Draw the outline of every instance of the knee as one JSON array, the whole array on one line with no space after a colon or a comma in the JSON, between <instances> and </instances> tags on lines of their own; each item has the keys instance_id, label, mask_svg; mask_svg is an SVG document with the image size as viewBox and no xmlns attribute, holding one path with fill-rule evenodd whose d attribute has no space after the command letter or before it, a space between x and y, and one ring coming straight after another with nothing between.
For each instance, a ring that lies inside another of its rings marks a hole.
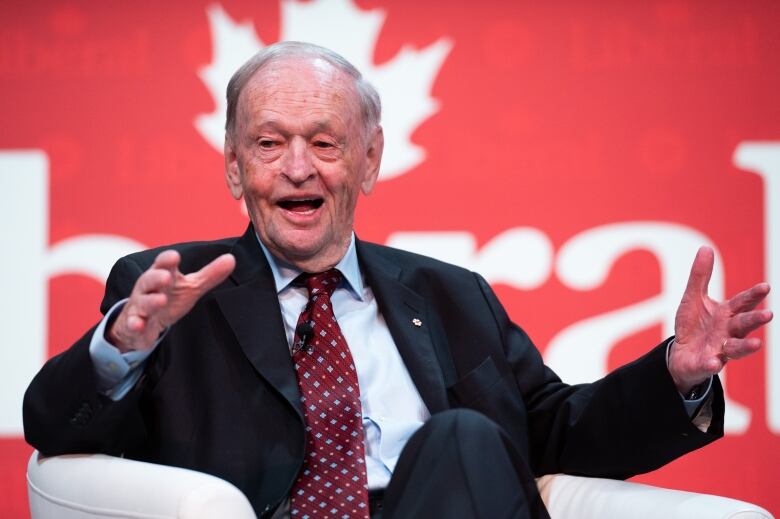
<instances>
[{"instance_id":1,"label":"knee","mask_svg":"<svg viewBox=\"0 0 780 519\"><path fill-rule=\"evenodd\" d=\"M459 408L441 412L433 415L424 426L436 430L445 431L454 438L464 440L473 439L487 435L494 437L500 434L500 427L485 415L471 409Z\"/></svg>"}]
</instances>

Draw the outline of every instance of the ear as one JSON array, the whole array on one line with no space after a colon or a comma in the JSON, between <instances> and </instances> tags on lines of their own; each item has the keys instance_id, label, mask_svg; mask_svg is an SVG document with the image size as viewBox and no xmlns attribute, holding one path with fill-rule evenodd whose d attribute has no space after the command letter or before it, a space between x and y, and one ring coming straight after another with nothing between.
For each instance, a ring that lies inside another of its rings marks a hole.
<instances>
[{"instance_id":1,"label":"ear","mask_svg":"<svg viewBox=\"0 0 780 519\"><path fill-rule=\"evenodd\" d=\"M362 191L366 196L372 192L378 178L383 150L384 144L383 130L381 126L377 126L373 134L369 139L366 152L366 172L360 187Z\"/></svg>"},{"instance_id":2,"label":"ear","mask_svg":"<svg viewBox=\"0 0 780 519\"><path fill-rule=\"evenodd\" d=\"M226 183L234 199L239 200L243 195L243 187L241 181L241 174L234 142L231 136L226 133L224 148L225 172Z\"/></svg>"}]
</instances>

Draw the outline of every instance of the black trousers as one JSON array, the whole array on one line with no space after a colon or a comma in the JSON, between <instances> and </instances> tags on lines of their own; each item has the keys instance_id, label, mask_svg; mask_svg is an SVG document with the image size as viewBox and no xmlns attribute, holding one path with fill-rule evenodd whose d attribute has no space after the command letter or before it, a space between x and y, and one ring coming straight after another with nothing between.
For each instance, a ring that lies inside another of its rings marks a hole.
<instances>
[{"instance_id":1,"label":"black trousers","mask_svg":"<svg viewBox=\"0 0 780 519\"><path fill-rule=\"evenodd\" d=\"M372 513L372 519L414 519L418 518L479 519L549 519L527 463L519 454L501 428L482 414L468 409L455 409L434 415L412 436L402 452L381 503Z\"/></svg>"}]
</instances>

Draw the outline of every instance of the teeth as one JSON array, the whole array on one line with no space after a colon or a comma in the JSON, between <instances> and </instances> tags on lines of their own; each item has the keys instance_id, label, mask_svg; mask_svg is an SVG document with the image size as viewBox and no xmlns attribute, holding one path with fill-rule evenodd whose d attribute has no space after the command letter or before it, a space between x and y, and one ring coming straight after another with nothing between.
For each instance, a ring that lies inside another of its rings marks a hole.
<instances>
[{"instance_id":1,"label":"teeth","mask_svg":"<svg viewBox=\"0 0 780 519\"><path fill-rule=\"evenodd\" d=\"M278 205L284 209L296 212L300 214L311 214L323 204L323 199L319 198L307 199L286 199L278 201Z\"/></svg>"}]
</instances>

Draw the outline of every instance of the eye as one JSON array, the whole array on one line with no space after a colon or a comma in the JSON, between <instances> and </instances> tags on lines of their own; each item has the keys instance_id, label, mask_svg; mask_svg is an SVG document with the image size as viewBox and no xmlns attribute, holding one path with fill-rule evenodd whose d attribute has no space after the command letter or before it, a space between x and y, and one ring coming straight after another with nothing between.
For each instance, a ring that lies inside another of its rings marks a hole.
<instances>
[{"instance_id":1,"label":"eye","mask_svg":"<svg viewBox=\"0 0 780 519\"><path fill-rule=\"evenodd\" d=\"M268 149L272 149L277 143L274 141L270 139L259 139L258 144L261 148Z\"/></svg>"},{"instance_id":2,"label":"eye","mask_svg":"<svg viewBox=\"0 0 780 519\"><path fill-rule=\"evenodd\" d=\"M326 141L322 140L314 141L314 145L316 148L327 149L334 147L333 143Z\"/></svg>"}]
</instances>

